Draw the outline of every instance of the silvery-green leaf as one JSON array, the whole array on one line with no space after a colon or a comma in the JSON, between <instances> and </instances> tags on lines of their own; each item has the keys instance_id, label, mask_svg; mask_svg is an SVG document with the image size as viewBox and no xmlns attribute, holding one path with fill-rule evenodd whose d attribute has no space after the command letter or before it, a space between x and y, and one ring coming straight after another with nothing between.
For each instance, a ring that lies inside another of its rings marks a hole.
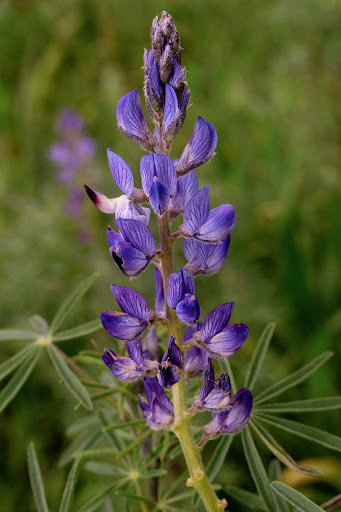
<instances>
[{"instance_id":1,"label":"silvery-green leaf","mask_svg":"<svg viewBox=\"0 0 341 512\"><path fill-rule=\"evenodd\" d=\"M250 420L251 425L257 434L270 451L286 466L290 469L309 476L323 477L324 475L318 469L302 465L297 463L284 449L266 429L260 424L255 420Z\"/></svg>"},{"instance_id":2,"label":"silvery-green leaf","mask_svg":"<svg viewBox=\"0 0 341 512\"><path fill-rule=\"evenodd\" d=\"M96 414L98 422L105 436L109 441L111 445L115 447L118 451L123 449L123 444L116 432L109 428L112 426L110 419L106 413L106 412L102 410L97 410ZM125 424L124 422L121 422L121 426Z\"/></svg>"},{"instance_id":3,"label":"silvery-green leaf","mask_svg":"<svg viewBox=\"0 0 341 512\"><path fill-rule=\"evenodd\" d=\"M163 494L163 500L173 493L178 487L186 481L189 476L189 473L187 469L184 473L183 473L178 477L166 489L164 493Z\"/></svg>"},{"instance_id":4,"label":"silvery-green leaf","mask_svg":"<svg viewBox=\"0 0 341 512\"><path fill-rule=\"evenodd\" d=\"M275 329L276 323L269 323L264 330L261 335L249 366L245 380L244 387L248 388L251 390L253 389L255 384L264 359L267 351Z\"/></svg>"},{"instance_id":5,"label":"silvery-green leaf","mask_svg":"<svg viewBox=\"0 0 341 512\"><path fill-rule=\"evenodd\" d=\"M52 336L52 341L56 342L74 339L79 338L88 334L90 334L102 328L102 324L100 320L95 320L82 324L78 326L56 334Z\"/></svg>"},{"instance_id":6,"label":"silvery-green leaf","mask_svg":"<svg viewBox=\"0 0 341 512\"><path fill-rule=\"evenodd\" d=\"M29 475L30 481L35 503L36 504L37 512L48 512L48 506L46 500L43 482L39 465L35 451L34 444L32 441L28 446L27 452L28 468Z\"/></svg>"},{"instance_id":7,"label":"silvery-green leaf","mask_svg":"<svg viewBox=\"0 0 341 512\"><path fill-rule=\"evenodd\" d=\"M327 361L334 355L329 351L322 354L301 368L282 380L269 387L264 391L257 396L254 400L254 405L258 405L268 400L273 397L278 395L282 393L288 389L296 385L304 380L318 369L322 365Z\"/></svg>"},{"instance_id":8,"label":"silvery-green leaf","mask_svg":"<svg viewBox=\"0 0 341 512\"><path fill-rule=\"evenodd\" d=\"M253 509L260 510L265 510L264 504L261 498L256 494L242 489L232 485L224 486L224 490L228 496L230 496L243 505Z\"/></svg>"},{"instance_id":9,"label":"silvery-green leaf","mask_svg":"<svg viewBox=\"0 0 341 512\"><path fill-rule=\"evenodd\" d=\"M71 436L79 433L85 430L88 430L89 427L92 427L97 424L97 421L96 416L92 415L87 416L76 421L67 427L67 428L65 432L67 436Z\"/></svg>"},{"instance_id":10,"label":"silvery-green leaf","mask_svg":"<svg viewBox=\"0 0 341 512\"><path fill-rule=\"evenodd\" d=\"M27 357L18 370L4 388L0 391L0 414L11 401L18 393L30 375L34 367L38 360L42 350L42 346L38 345L36 350Z\"/></svg>"},{"instance_id":11,"label":"silvery-green leaf","mask_svg":"<svg viewBox=\"0 0 341 512\"><path fill-rule=\"evenodd\" d=\"M58 461L58 465L62 467L68 463L75 457L75 453L80 451L85 450L91 447L101 438L103 434L97 423L96 425L90 428L85 432L75 439L65 450L60 457Z\"/></svg>"},{"instance_id":12,"label":"silvery-green leaf","mask_svg":"<svg viewBox=\"0 0 341 512\"><path fill-rule=\"evenodd\" d=\"M127 478L123 478L112 484L101 491L93 497L88 500L77 512L92 512L98 509L98 507L117 491L121 487L127 482Z\"/></svg>"},{"instance_id":13,"label":"silvery-green leaf","mask_svg":"<svg viewBox=\"0 0 341 512\"><path fill-rule=\"evenodd\" d=\"M323 509L311 501L298 491L290 487L282 482L275 481L270 484L274 491L284 498L290 503L296 507L302 512L323 512Z\"/></svg>"},{"instance_id":14,"label":"silvery-green leaf","mask_svg":"<svg viewBox=\"0 0 341 512\"><path fill-rule=\"evenodd\" d=\"M277 459L273 459L270 463L269 465L268 474L270 482L274 481L275 480L280 480L281 476L281 467L279 462ZM275 497L278 507L278 511L281 512L290 512L288 504L286 500L277 494L276 493Z\"/></svg>"},{"instance_id":15,"label":"silvery-green leaf","mask_svg":"<svg viewBox=\"0 0 341 512\"><path fill-rule=\"evenodd\" d=\"M335 409L341 408L341 396L336 396L334 397L325 397L312 399L278 403L269 404L265 404L259 407L255 407L255 410L266 413L271 412L290 412L294 413L311 412Z\"/></svg>"},{"instance_id":16,"label":"silvery-green leaf","mask_svg":"<svg viewBox=\"0 0 341 512\"><path fill-rule=\"evenodd\" d=\"M261 497L268 512L278 512L277 504L273 493L270 487L270 483L266 473L262 462L255 445L248 427L247 426L242 430L241 434L244 452L250 472L257 489L258 493Z\"/></svg>"},{"instance_id":17,"label":"silvery-green leaf","mask_svg":"<svg viewBox=\"0 0 341 512\"><path fill-rule=\"evenodd\" d=\"M37 343L32 343L25 346L23 349L7 360L3 362L0 366L0 381L14 370L33 352L38 351L40 347Z\"/></svg>"},{"instance_id":18,"label":"silvery-green leaf","mask_svg":"<svg viewBox=\"0 0 341 512\"><path fill-rule=\"evenodd\" d=\"M68 295L61 305L56 314L50 326L49 333L51 336L56 332L58 328L71 312L77 304L94 283L100 274L95 273L86 280L79 285L75 290Z\"/></svg>"},{"instance_id":19,"label":"silvery-green leaf","mask_svg":"<svg viewBox=\"0 0 341 512\"><path fill-rule=\"evenodd\" d=\"M0 341L33 341L37 339L38 337L36 332L26 331L28 330L12 329L1 329L0 332Z\"/></svg>"},{"instance_id":20,"label":"silvery-green leaf","mask_svg":"<svg viewBox=\"0 0 341 512\"><path fill-rule=\"evenodd\" d=\"M333 450L341 451L341 438L335 435L301 423L273 416L257 413L256 418L288 432L315 442Z\"/></svg>"},{"instance_id":21,"label":"silvery-green leaf","mask_svg":"<svg viewBox=\"0 0 341 512\"><path fill-rule=\"evenodd\" d=\"M76 459L73 464L68 475L61 502L59 512L69 512L71 505L75 489L77 483L80 466L80 460Z\"/></svg>"},{"instance_id":22,"label":"silvery-green leaf","mask_svg":"<svg viewBox=\"0 0 341 512\"><path fill-rule=\"evenodd\" d=\"M69 390L81 403L86 409L91 410L93 409L93 407L90 396L85 388L76 376L71 370L63 358L58 350L53 344L48 344L47 349L48 353L60 377L63 381L66 386Z\"/></svg>"},{"instance_id":23,"label":"silvery-green leaf","mask_svg":"<svg viewBox=\"0 0 341 512\"><path fill-rule=\"evenodd\" d=\"M91 462L86 463L85 468L88 471L96 474L108 476L114 476L118 475L123 476L127 476L127 471L111 464L98 462L94 461L89 461Z\"/></svg>"},{"instance_id":24,"label":"silvery-green leaf","mask_svg":"<svg viewBox=\"0 0 341 512\"><path fill-rule=\"evenodd\" d=\"M47 336L46 335L48 331L48 324L46 320L44 318L37 314L35 314L28 319L28 321L32 328L38 333L43 336Z\"/></svg>"}]
</instances>

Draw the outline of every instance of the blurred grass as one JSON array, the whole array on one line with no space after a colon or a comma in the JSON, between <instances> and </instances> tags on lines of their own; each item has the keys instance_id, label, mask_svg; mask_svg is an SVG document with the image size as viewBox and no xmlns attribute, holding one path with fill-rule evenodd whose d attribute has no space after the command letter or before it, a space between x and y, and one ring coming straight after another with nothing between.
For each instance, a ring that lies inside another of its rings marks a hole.
<instances>
[{"instance_id":1,"label":"blurred grass","mask_svg":"<svg viewBox=\"0 0 341 512\"><path fill-rule=\"evenodd\" d=\"M92 272L101 272L99 281L72 318L77 322L96 318L100 312L113 306L109 283L127 284L109 259L105 230L109 219L87 203L83 226L94 234L89 245L77 244L77 226L61 213L65 193L54 181L55 171L46 159L46 149L55 139L53 128L56 113L66 106L76 107L86 120L90 134L99 142L97 188L109 196L117 194L106 160L105 147L111 147L130 163L138 180L139 159L143 153L116 130L115 107L121 95L142 85L142 49L149 46L149 28L153 17L165 8L172 14L181 37L184 62L193 103L171 156L178 156L189 137L198 114L214 124L220 137L216 159L198 171L200 186L211 183L212 207L226 201L236 206L237 222L226 264L218 275L197 281L197 292L204 314L223 301L235 300L234 322L247 322L252 330L247 345L231 360L239 384L260 332L268 321L277 321L278 329L259 384L265 386L326 349L335 351L335 358L294 395L288 397L335 395L340 392L339 376L341 316L340 254L341 250L340 108L341 64L341 4L335 0L265 0L247 2L198 0L194 3L177 0L130 2L82 0L53 2L26 0L2 1L0 8L1 79L0 86L1 169L0 198L3 207L0 219L1 247L1 327L24 326L23 318L37 312L50 320L65 294ZM23 392L2 416L1 434L4 453L0 484L3 508L7 512L32 509L25 464L25 447L33 437L49 472L49 489L53 497L61 492L61 475L53 465L63 445L64 418L70 418L70 401L55 383L58 379L41 369L25 387ZM336 415L307 415L312 425L338 433L339 422ZM152 302L154 297L151 268L133 285ZM232 483L246 482L244 475L234 471L241 451L232 449L232 469L225 470ZM310 445L292 439L291 450L298 458L306 456ZM176 260L178 267L184 263L180 241L176 244ZM81 344L64 345L68 353L76 353ZM10 482L24 482L13 494ZM95 336L103 344L109 342L104 333ZM3 348L4 357L13 353L13 348ZM316 448L315 454L324 455L324 450ZM37 412L36 395L42 405Z\"/></svg>"}]
</instances>

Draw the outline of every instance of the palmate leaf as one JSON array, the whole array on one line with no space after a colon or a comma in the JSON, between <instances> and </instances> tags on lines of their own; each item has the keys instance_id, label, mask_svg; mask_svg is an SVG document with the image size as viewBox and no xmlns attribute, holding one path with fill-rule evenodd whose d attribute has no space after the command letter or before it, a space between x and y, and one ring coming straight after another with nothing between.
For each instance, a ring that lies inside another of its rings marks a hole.
<instances>
[{"instance_id":1,"label":"palmate leaf","mask_svg":"<svg viewBox=\"0 0 341 512\"><path fill-rule=\"evenodd\" d=\"M256 348L250 363L245 380L244 387L248 388L251 390L253 389L255 384L264 359L267 351L275 329L276 323L269 323L264 330L261 335Z\"/></svg>"},{"instance_id":2,"label":"palmate leaf","mask_svg":"<svg viewBox=\"0 0 341 512\"><path fill-rule=\"evenodd\" d=\"M228 496L230 496L243 505L248 507L252 509L261 510L265 510L264 504L261 498L256 494L231 485L224 486L224 490Z\"/></svg>"},{"instance_id":3,"label":"palmate leaf","mask_svg":"<svg viewBox=\"0 0 341 512\"><path fill-rule=\"evenodd\" d=\"M60 377L63 381L69 390L81 403L86 409L91 410L93 409L93 407L90 396L85 388L76 376L71 370L60 354L57 348L52 344L48 344L47 349L48 353Z\"/></svg>"},{"instance_id":4,"label":"palmate leaf","mask_svg":"<svg viewBox=\"0 0 341 512\"><path fill-rule=\"evenodd\" d=\"M289 420L273 416L257 413L256 418L281 429L296 435L310 440L336 451L341 451L341 437L329 433L292 420Z\"/></svg>"},{"instance_id":5,"label":"palmate leaf","mask_svg":"<svg viewBox=\"0 0 341 512\"><path fill-rule=\"evenodd\" d=\"M0 414L18 393L30 375L34 367L38 360L41 353L43 347L41 345L37 345L37 349L33 353L29 354L18 370L12 378L7 384L0 392Z\"/></svg>"},{"instance_id":6,"label":"palmate leaf","mask_svg":"<svg viewBox=\"0 0 341 512\"><path fill-rule=\"evenodd\" d=\"M127 479L123 478L112 484L101 491L92 498L87 501L79 510L78 512L92 512L98 510L99 506L107 500L111 496L122 486L127 483Z\"/></svg>"},{"instance_id":7,"label":"palmate leaf","mask_svg":"<svg viewBox=\"0 0 341 512\"><path fill-rule=\"evenodd\" d=\"M116 492L116 496L117 495L125 497L131 500L135 500L139 501L153 505L156 505L156 502L146 497L142 496L135 495L131 493L122 491L120 491Z\"/></svg>"},{"instance_id":8,"label":"palmate leaf","mask_svg":"<svg viewBox=\"0 0 341 512\"><path fill-rule=\"evenodd\" d=\"M118 475L123 476L127 476L127 472L126 470L111 464L98 462L94 461L90 461L85 465L85 469L90 472L101 475L108 476L116 476Z\"/></svg>"},{"instance_id":9,"label":"palmate leaf","mask_svg":"<svg viewBox=\"0 0 341 512\"><path fill-rule=\"evenodd\" d=\"M34 444L32 441L28 446L27 452L28 468L29 476L34 499L36 506L37 512L48 512L48 506L46 500L43 482L39 465L35 451Z\"/></svg>"},{"instance_id":10,"label":"palmate leaf","mask_svg":"<svg viewBox=\"0 0 341 512\"><path fill-rule=\"evenodd\" d=\"M279 461L277 459L273 459L270 463L269 465L268 474L270 482L274 481L275 480L280 480L281 476L281 469ZM278 511L281 512L290 512L288 504L285 499L280 496L281 495L276 494L275 497L278 507Z\"/></svg>"},{"instance_id":11,"label":"palmate leaf","mask_svg":"<svg viewBox=\"0 0 341 512\"><path fill-rule=\"evenodd\" d=\"M57 342L79 338L88 334L90 334L102 328L102 324L100 320L93 320L62 332L56 334L52 336L52 341Z\"/></svg>"},{"instance_id":12,"label":"palmate leaf","mask_svg":"<svg viewBox=\"0 0 341 512\"><path fill-rule=\"evenodd\" d=\"M0 332L0 342L3 341L33 341L37 339L37 332L27 331L29 330L11 329L1 329Z\"/></svg>"},{"instance_id":13,"label":"palmate leaf","mask_svg":"<svg viewBox=\"0 0 341 512\"><path fill-rule=\"evenodd\" d=\"M27 345L20 351L0 365L0 380L4 378L13 371L33 352L39 349L39 345L35 343L30 343L32 344Z\"/></svg>"},{"instance_id":14,"label":"palmate leaf","mask_svg":"<svg viewBox=\"0 0 341 512\"><path fill-rule=\"evenodd\" d=\"M99 410L96 412L97 420L106 438L107 438L111 445L115 447L118 451L123 449L123 445L122 441L119 436L115 430L111 430L108 428L112 425L111 423L112 419L109 418L107 413L103 410ZM120 424L124 425L124 421Z\"/></svg>"},{"instance_id":15,"label":"palmate leaf","mask_svg":"<svg viewBox=\"0 0 341 512\"><path fill-rule=\"evenodd\" d=\"M304 495L292 488L282 482L275 481L270 484L274 491L284 498L290 503L296 507L302 512L323 512L323 509L304 496Z\"/></svg>"},{"instance_id":16,"label":"palmate leaf","mask_svg":"<svg viewBox=\"0 0 341 512\"><path fill-rule=\"evenodd\" d=\"M334 397L326 397L295 401L269 404L265 404L259 407L255 407L256 411L267 413L268 412L286 412L299 413L321 411L325 410L329 410L341 408L341 396L336 396Z\"/></svg>"},{"instance_id":17,"label":"palmate leaf","mask_svg":"<svg viewBox=\"0 0 341 512\"><path fill-rule=\"evenodd\" d=\"M51 324L49 331L49 335L52 336L56 332L58 328L71 312L77 304L94 283L100 274L96 273L92 275L87 279L83 282L72 292L67 297L63 302L57 312Z\"/></svg>"},{"instance_id":18,"label":"palmate leaf","mask_svg":"<svg viewBox=\"0 0 341 512\"><path fill-rule=\"evenodd\" d=\"M242 441L244 452L249 468L252 477L257 489L258 493L261 497L268 512L278 512L277 504L272 490L270 487L270 483L261 460L248 427L246 426L241 433Z\"/></svg>"},{"instance_id":19,"label":"palmate leaf","mask_svg":"<svg viewBox=\"0 0 341 512\"><path fill-rule=\"evenodd\" d=\"M48 324L46 320L44 318L37 314L35 314L28 319L28 321L32 328L38 333L43 336L46 336L48 331Z\"/></svg>"},{"instance_id":20,"label":"palmate leaf","mask_svg":"<svg viewBox=\"0 0 341 512\"><path fill-rule=\"evenodd\" d=\"M80 460L76 459L73 464L69 473L64 490L59 510L59 512L69 512L71 506L74 493L78 478L79 471L80 467Z\"/></svg>"},{"instance_id":21,"label":"palmate leaf","mask_svg":"<svg viewBox=\"0 0 341 512\"><path fill-rule=\"evenodd\" d=\"M58 463L59 466L62 467L69 463L73 458L77 458L76 453L80 451L83 451L94 446L97 441L104 435L97 423L96 425L90 428L75 439L66 449L59 458Z\"/></svg>"},{"instance_id":22,"label":"palmate leaf","mask_svg":"<svg viewBox=\"0 0 341 512\"><path fill-rule=\"evenodd\" d=\"M322 365L327 361L334 355L329 351L322 354L298 370L293 373L289 376L269 387L264 391L257 396L254 401L254 405L258 405L268 400L273 397L278 395L282 393L288 389L298 384L304 380L318 369Z\"/></svg>"},{"instance_id":23,"label":"palmate leaf","mask_svg":"<svg viewBox=\"0 0 341 512\"><path fill-rule=\"evenodd\" d=\"M257 434L270 451L286 466L290 469L306 475L311 476L323 477L323 473L318 470L314 468L298 464L284 449L266 429L255 420L250 420L251 425Z\"/></svg>"}]
</instances>

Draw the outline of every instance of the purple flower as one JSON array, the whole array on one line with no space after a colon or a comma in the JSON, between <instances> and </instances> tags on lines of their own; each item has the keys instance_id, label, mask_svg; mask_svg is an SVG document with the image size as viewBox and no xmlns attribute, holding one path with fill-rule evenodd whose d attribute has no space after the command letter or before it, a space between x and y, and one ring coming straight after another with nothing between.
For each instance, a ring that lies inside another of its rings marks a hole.
<instances>
[{"instance_id":1,"label":"purple flower","mask_svg":"<svg viewBox=\"0 0 341 512\"><path fill-rule=\"evenodd\" d=\"M140 407L149 427L154 430L161 430L169 427L173 420L173 405L159 384L156 378L152 378L144 377L144 384L147 397L147 402L140 394Z\"/></svg>"},{"instance_id":2,"label":"purple flower","mask_svg":"<svg viewBox=\"0 0 341 512\"><path fill-rule=\"evenodd\" d=\"M150 212L149 208L145 208L134 202L128 199L127 195L123 195L116 198L110 198L86 185L84 185L87 194L97 208L104 213L109 214L115 214L115 218L132 219L140 221L147 226L150 219Z\"/></svg>"},{"instance_id":3,"label":"purple flower","mask_svg":"<svg viewBox=\"0 0 341 512\"><path fill-rule=\"evenodd\" d=\"M230 356L240 348L245 342L249 332L249 327L245 324L237 324L227 325L233 312L234 302L219 305L206 316L200 331L195 334L195 340L214 358L223 360Z\"/></svg>"},{"instance_id":4,"label":"purple flower","mask_svg":"<svg viewBox=\"0 0 341 512\"><path fill-rule=\"evenodd\" d=\"M205 372L208 366L208 353L202 348L194 345L186 351L185 356L185 369L186 373L193 377L200 376ZM193 326L189 326L187 329L183 339L184 344L186 345L186 343L193 339L195 333L201 329L202 323L198 322Z\"/></svg>"},{"instance_id":5,"label":"purple flower","mask_svg":"<svg viewBox=\"0 0 341 512\"><path fill-rule=\"evenodd\" d=\"M226 372L221 375L217 381L214 381L214 368L210 357L208 360L208 367L205 373L200 391L199 396L194 398L193 402L193 406L200 410L210 410L215 412L227 410L230 408L231 394L231 389L230 380Z\"/></svg>"},{"instance_id":6,"label":"purple flower","mask_svg":"<svg viewBox=\"0 0 341 512\"><path fill-rule=\"evenodd\" d=\"M121 286L111 285L111 289L118 304L123 313L106 311L101 314L101 320L104 328L110 335L119 339L130 341L138 337L144 329L148 326L150 318L150 311L147 302L141 294L134 290L126 287Z\"/></svg>"},{"instance_id":7,"label":"purple flower","mask_svg":"<svg viewBox=\"0 0 341 512\"><path fill-rule=\"evenodd\" d=\"M134 185L134 181L133 174L129 166L123 158L111 151L111 149L107 147L107 153L109 164L113 179L116 185L129 197L131 196L133 189Z\"/></svg>"},{"instance_id":8,"label":"purple flower","mask_svg":"<svg viewBox=\"0 0 341 512\"><path fill-rule=\"evenodd\" d=\"M138 339L125 343L128 353L130 357L125 357L117 355L113 350L108 349L104 349L104 353L102 356L103 361L109 368L114 377L127 382L133 382L144 376L150 376L155 375L158 368L158 362L152 361L148 358L150 352L142 350L142 343L140 337Z\"/></svg>"},{"instance_id":9,"label":"purple flower","mask_svg":"<svg viewBox=\"0 0 341 512\"><path fill-rule=\"evenodd\" d=\"M84 127L84 122L80 115L73 109L67 108L62 110L58 116L56 122L55 129L58 134L62 136L66 134L64 133L78 134L82 132Z\"/></svg>"},{"instance_id":10,"label":"purple flower","mask_svg":"<svg viewBox=\"0 0 341 512\"><path fill-rule=\"evenodd\" d=\"M184 268L190 271L195 275L201 274L208 275L219 271L225 261L230 243L230 235L228 235L222 242L221 244L211 244L199 242L199 241L192 238L186 238L183 242L183 251L188 263Z\"/></svg>"},{"instance_id":11,"label":"purple flower","mask_svg":"<svg viewBox=\"0 0 341 512\"><path fill-rule=\"evenodd\" d=\"M198 116L197 120L196 120L192 134L180 158L176 164L176 170L178 175L182 175L206 163L214 157L218 140L215 128L207 121L200 116Z\"/></svg>"},{"instance_id":12,"label":"purple flower","mask_svg":"<svg viewBox=\"0 0 341 512\"><path fill-rule=\"evenodd\" d=\"M155 286L156 290L155 301L155 311L158 317L161 318L166 318L166 308L164 292L163 281L161 271L156 267L155 266L154 272Z\"/></svg>"},{"instance_id":13,"label":"purple flower","mask_svg":"<svg viewBox=\"0 0 341 512\"><path fill-rule=\"evenodd\" d=\"M177 180L174 165L170 158L166 155L152 153L141 158L140 165L141 177L143 190L149 199L150 203L154 210L158 215L162 215L167 210L170 199L175 193L177 184Z\"/></svg>"},{"instance_id":14,"label":"purple flower","mask_svg":"<svg viewBox=\"0 0 341 512\"><path fill-rule=\"evenodd\" d=\"M141 107L138 90L137 89L124 95L119 101L117 105L116 112L118 127L123 134L138 144L147 151L153 151L156 143Z\"/></svg>"},{"instance_id":15,"label":"purple flower","mask_svg":"<svg viewBox=\"0 0 341 512\"><path fill-rule=\"evenodd\" d=\"M210 437L215 437L221 434L237 434L244 428L248 421L251 413L253 402L253 398L250 390L246 388L241 388L232 399L230 403L230 407L228 410L221 412L212 414L212 421L204 427L204 433Z\"/></svg>"},{"instance_id":16,"label":"purple flower","mask_svg":"<svg viewBox=\"0 0 341 512\"><path fill-rule=\"evenodd\" d=\"M146 101L155 112L159 112L163 109L164 101L164 97L159 75L159 69L158 64L154 61L153 50L147 53L146 58L145 71L147 64L148 69L145 80L145 95ZM151 61L152 58L153 64Z\"/></svg>"},{"instance_id":17,"label":"purple flower","mask_svg":"<svg viewBox=\"0 0 341 512\"><path fill-rule=\"evenodd\" d=\"M175 342L175 338L171 336L169 339L168 347L163 357L157 373L157 378L159 382L160 386L165 386L167 390L173 385L179 381L181 376L181 370L183 367L184 362L183 358L183 354L180 349Z\"/></svg>"},{"instance_id":18,"label":"purple flower","mask_svg":"<svg viewBox=\"0 0 341 512\"><path fill-rule=\"evenodd\" d=\"M119 229L119 233L115 233L109 225L107 233L110 253L117 266L121 269L123 273L129 277L137 277L148 265L155 253L155 241L149 229L140 221L120 218L116 220L116 224Z\"/></svg>"},{"instance_id":19,"label":"purple flower","mask_svg":"<svg viewBox=\"0 0 341 512\"><path fill-rule=\"evenodd\" d=\"M169 205L169 211L174 217L184 210L187 204L198 191L199 185L197 176L194 170L183 176L179 177L177 181L177 186L176 191L174 195L171 199Z\"/></svg>"},{"instance_id":20,"label":"purple flower","mask_svg":"<svg viewBox=\"0 0 341 512\"><path fill-rule=\"evenodd\" d=\"M154 325L152 325L148 330L143 342L145 349L149 351L150 355L153 359L159 359L160 353L160 340L156 332Z\"/></svg>"},{"instance_id":21,"label":"purple flower","mask_svg":"<svg viewBox=\"0 0 341 512\"><path fill-rule=\"evenodd\" d=\"M193 237L202 242L218 242L226 238L229 233L233 230L236 218L235 212L233 206L228 204L222 205L210 211L210 203L209 184L196 193L185 207L183 218L183 224L180 229L184 237Z\"/></svg>"},{"instance_id":22,"label":"purple flower","mask_svg":"<svg viewBox=\"0 0 341 512\"><path fill-rule=\"evenodd\" d=\"M200 305L194 294L194 279L191 273L183 269L179 271L171 274L168 279L167 294L167 301L170 308L175 309L177 315L181 321L187 324L193 324L200 318Z\"/></svg>"}]
</instances>

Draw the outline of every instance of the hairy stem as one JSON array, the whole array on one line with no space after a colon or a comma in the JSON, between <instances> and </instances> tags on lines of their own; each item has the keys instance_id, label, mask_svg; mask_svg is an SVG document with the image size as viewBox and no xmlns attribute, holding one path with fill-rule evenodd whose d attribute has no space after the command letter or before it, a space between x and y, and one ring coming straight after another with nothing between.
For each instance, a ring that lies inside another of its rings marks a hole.
<instances>
[{"instance_id":1,"label":"hairy stem","mask_svg":"<svg viewBox=\"0 0 341 512\"><path fill-rule=\"evenodd\" d=\"M172 387L172 393L174 409L174 431L178 436L190 474L191 475L186 485L194 487L199 494L205 506L207 512L220 512L226 509L227 503L225 499L219 500L211 484L208 479L204 469L200 453L193 436L191 428L191 414L187 413L186 396L186 387L184 369L182 369L180 381ZM163 216L158 218L158 223L160 236L161 260L161 268L165 294L165 298L167 294L167 284L169 275L173 272L173 240L170 236L169 218L167 212ZM168 332L170 336L174 336L177 345L181 348L183 343L182 339L180 322L175 312L169 308L166 300L167 315L168 323Z\"/></svg>"}]
</instances>

